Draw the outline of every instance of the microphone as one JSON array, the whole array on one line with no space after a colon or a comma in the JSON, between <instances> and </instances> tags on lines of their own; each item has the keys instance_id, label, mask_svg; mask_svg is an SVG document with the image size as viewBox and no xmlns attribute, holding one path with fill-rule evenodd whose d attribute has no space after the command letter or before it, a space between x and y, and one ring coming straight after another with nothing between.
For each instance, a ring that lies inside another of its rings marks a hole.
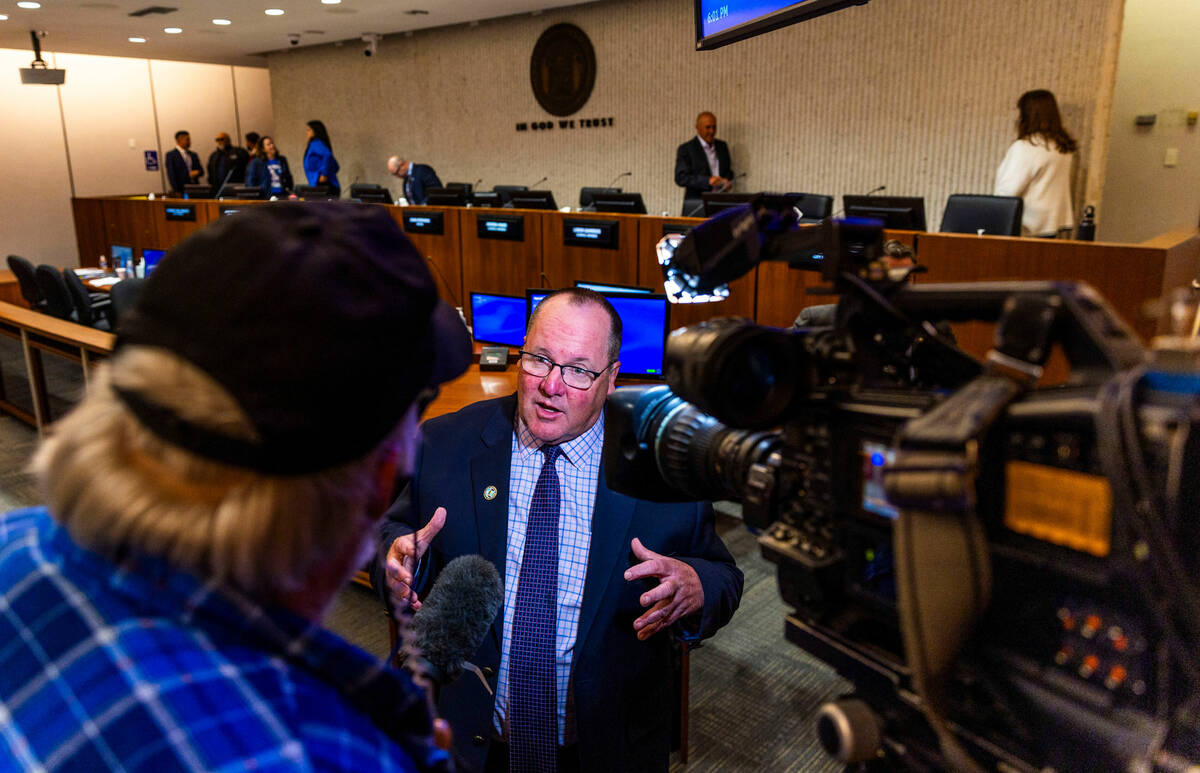
<instances>
[{"instance_id":1,"label":"microphone","mask_svg":"<svg viewBox=\"0 0 1200 773\"><path fill-rule=\"evenodd\" d=\"M428 263L441 280L451 295L456 307L461 308L462 305L453 288L439 268L431 256L425 256Z\"/></svg>"},{"instance_id":2,"label":"microphone","mask_svg":"<svg viewBox=\"0 0 1200 773\"><path fill-rule=\"evenodd\" d=\"M478 178L472 185L472 191L475 191L479 189L479 184L482 182L483 178Z\"/></svg>"},{"instance_id":3,"label":"microphone","mask_svg":"<svg viewBox=\"0 0 1200 773\"><path fill-rule=\"evenodd\" d=\"M616 176L606 187L611 188L617 181L623 177L632 175L632 171L626 171Z\"/></svg>"},{"instance_id":4,"label":"microphone","mask_svg":"<svg viewBox=\"0 0 1200 773\"><path fill-rule=\"evenodd\" d=\"M863 195L869 196L882 191L886 190L886 185L880 185Z\"/></svg>"},{"instance_id":5,"label":"microphone","mask_svg":"<svg viewBox=\"0 0 1200 773\"><path fill-rule=\"evenodd\" d=\"M545 176L539 180L528 187L532 190L536 186L548 180L548 176Z\"/></svg>"},{"instance_id":6,"label":"microphone","mask_svg":"<svg viewBox=\"0 0 1200 773\"><path fill-rule=\"evenodd\" d=\"M703 201L700 201L693 209L688 212L684 213L683 217L695 217L700 215L698 214L703 212L704 205Z\"/></svg>"},{"instance_id":7,"label":"microphone","mask_svg":"<svg viewBox=\"0 0 1200 773\"><path fill-rule=\"evenodd\" d=\"M441 572L421 607L413 616L407 632L405 647L414 656L416 671L427 676L438 686L449 684L461 674L466 660L473 655L485 638L503 603L503 582L495 566L481 555L465 555L451 560Z\"/></svg>"},{"instance_id":8,"label":"microphone","mask_svg":"<svg viewBox=\"0 0 1200 773\"><path fill-rule=\"evenodd\" d=\"M540 272L540 279L543 284L544 288L549 289L553 289L553 287L549 280L548 276L544 272Z\"/></svg>"},{"instance_id":9,"label":"microphone","mask_svg":"<svg viewBox=\"0 0 1200 773\"><path fill-rule=\"evenodd\" d=\"M223 197L225 187L232 175L235 170L231 167L221 184L217 189L216 198L221 200Z\"/></svg>"}]
</instances>

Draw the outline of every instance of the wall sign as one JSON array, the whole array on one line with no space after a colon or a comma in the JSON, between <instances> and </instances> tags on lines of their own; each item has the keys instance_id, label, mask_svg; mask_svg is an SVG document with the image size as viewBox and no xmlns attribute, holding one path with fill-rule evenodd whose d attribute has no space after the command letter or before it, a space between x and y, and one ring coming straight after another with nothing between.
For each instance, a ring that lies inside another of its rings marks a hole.
<instances>
[{"instance_id":1,"label":"wall sign","mask_svg":"<svg viewBox=\"0 0 1200 773\"><path fill-rule=\"evenodd\" d=\"M159 167L158 154L157 150L144 150L144 160L145 170L149 172L159 171Z\"/></svg>"},{"instance_id":2,"label":"wall sign","mask_svg":"<svg viewBox=\"0 0 1200 773\"><path fill-rule=\"evenodd\" d=\"M573 24L563 23L552 26L543 32L535 45L530 63L531 86L540 106L553 116L567 116L578 112L588 101L595 82L596 62L594 50L587 34Z\"/></svg>"}]
</instances>

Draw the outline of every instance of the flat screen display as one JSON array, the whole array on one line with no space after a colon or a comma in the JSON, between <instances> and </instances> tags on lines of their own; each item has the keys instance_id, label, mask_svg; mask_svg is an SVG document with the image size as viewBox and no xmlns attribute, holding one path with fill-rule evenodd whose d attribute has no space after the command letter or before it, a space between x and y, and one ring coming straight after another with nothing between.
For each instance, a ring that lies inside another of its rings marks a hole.
<instances>
[{"instance_id":1,"label":"flat screen display","mask_svg":"<svg viewBox=\"0 0 1200 773\"><path fill-rule=\"evenodd\" d=\"M867 4L867 0L760 0L694 0L697 49L708 49L715 48L810 18L851 6Z\"/></svg>"},{"instance_id":2,"label":"flat screen display","mask_svg":"<svg viewBox=\"0 0 1200 773\"><path fill-rule=\"evenodd\" d=\"M120 268L131 269L133 260L133 250L130 246L114 245L110 246L111 264L112 269Z\"/></svg>"},{"instance_id":3,"label":"flat screen display","mask_svg":"<svg viewBox=\"0 0 1200 773\"><path fill-rule=\"evenodd\" d=\"M567 218L563 219L563 244L570 246L581 246L616 250L619 245L619 223L613 220L574 219Z\"/></svg>"},{"instance_id":4,"label":"flat screen display","mask_svg":"<svg viewBox=\"0 0 1200 773\"><path fill-rule=\"evenodd\" d=\"M526 299L521 297L471 292L472 328L474 340L481 342L500 344L518 348L523 345L526 331Z\"/></svg>"},{"instance_id":5,"label":"flat screen display","mask_svg":"<svg viewBox=\"0 0 1200 773\"><path fill-rule=\"evenodd\" d=\"M633 292L603 292L604 297L611 303L621 319L623 328L619 375L625 377L659 379L663 378L663 362L666 337L669 325L668 303L665 295ZM546 290L528 290L527 297L529 314L552 291Z\"/></svg>"},{"instance_id":6,"label":"flat screen display","mask_svg":"<svg viewBox=\"0 0 1200 773\"><path fill-rule=\"evenodd\" d=\"M476 218L478 239L494 239L518 241L524 241L524 215L477 215Z\"/></svg>"},{"instance_id":7,"label":"flat screen display","mask_svg":"<svg viewBox=\"0 0 1200 773\"><path fill-rule=\"evenodd\" d=\"M444 216L443 212L423 211L417 212L405 212L403 216L403 227L405 232L438 235L444 235Z\"/></svg>"},{"instance_id":8,"label":"flat screen display","mask_svg":"<svg viewBox=\"0 0 1200 773\"><path fill-rule=\"evenodd\" d=\"M860 443L862 471L862 491L861 506L864 511L892 520L896 519L899 514L898 509L888 501L884 487L883 472L885 466L895 461L895 449L879 442L865 440Z\"/></svg>"},{"instance_id":9,"label":"flat screen display","mask_svg":"<svg viewBox=\"0 0 1200 773\"><path fill-rule=\"evenodd\" d=\"M166 252L160 249L142 249L142 266L139 270L139 276L149 276L156 267Z\"/></svg>"}]
</instances>

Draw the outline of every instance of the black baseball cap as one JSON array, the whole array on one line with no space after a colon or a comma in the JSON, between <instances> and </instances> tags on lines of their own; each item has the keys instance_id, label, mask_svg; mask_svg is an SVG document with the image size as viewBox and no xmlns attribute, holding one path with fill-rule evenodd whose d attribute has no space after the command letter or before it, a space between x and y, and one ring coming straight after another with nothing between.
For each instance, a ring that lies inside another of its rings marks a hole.
<instances>
[{"instance_id":1,"label":"black baseball cap","mask_svg":"<svg viewBox=\"0 0 1200 773\"><path fill-rule=\"evenodd\" d=\"M206 458L271 474L294 475L318 471L360 458L391 433L421 391L458 376L472 363L472 343L459 314L437 296L435 283L423 259L384 208L356 204L284 202L253 206L201 229L168 252L148 280L134 308L121 319L117 333L117 352L126 344L162 348L184 358L224 386L248 416L259 438L248 442L184 420L149 394L117 388L117 393L144 425L158 436Z\"/></svg>"}]
</instances>

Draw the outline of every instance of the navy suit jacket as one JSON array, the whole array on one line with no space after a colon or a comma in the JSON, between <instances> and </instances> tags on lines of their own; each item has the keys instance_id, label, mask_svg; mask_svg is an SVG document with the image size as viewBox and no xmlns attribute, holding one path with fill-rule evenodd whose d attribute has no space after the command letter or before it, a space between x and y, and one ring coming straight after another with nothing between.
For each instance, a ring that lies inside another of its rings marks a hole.
<instances>
[{"instance_id":1,"label":"navy suit jacket","mask_svg":"<svg viewBox=\"0 0 1200 773\"><path fill-rule=\"evenodd\" d=\"M709 180L712 175L707 156L697 136L678 146L675 169L675 183L685 189L685 199L700 199L701 194L712 190ZM727 144L723 140L715 139L714 143L718 160L719 176L729 180L733 179L730 154Z\"/></svg>"},{"instance_id":2,"label":"navy suit jacket","mask_svg":"<svg viewBox=\"0 0 1200 773\"><path fill-rule=\"evenodd\" d=\"M704 588L704 606L695 623L700 637L708 637L729 620L740 601L743 577L715 530L710 503L661 504L632 499L608 489L601 470L593 516L593 530L571 678L580 755L583 771L667 771L671 720L670 632L662 631L646 641L637 640L632 624L645 611L638 598L648 587L644 581L627 582L622 575L630 565L632 537L638 536L650 550L682 559L695 569ZM376 587L383 589L381 563L394 539L426 524L437 506L447 507L447 522L426 553L417 586L422 595L445 563L463 554L482 554L505 575L509 475L516 397L512 395L474 404L454 414L426 421L414 479L387 513L380 532L379 558L373 571ZM475 675L468 672L440 692L439 710L453 727L456 749L467 764L481 770L492 737L493 700ZM495 692L501 653L503 609L471 661L483 670ZM489 485L499 489L491 501L482 494Z\"/></svg>"},{"instance_id":3,"label":"navy suit jacket","mask_svg":"<svg viewBox=\"0 0 1200 773\"><path fill-rule=\"evenodd\" d=\"M412 163L404 187L406 199L412 204L426 204L426 189L432 187L444 187L433 168L427 165Z\"/></svg>"},{"instance_id":4,"label":"navy suit jacket","mask_svg":"<svg viewBox=\"0 0 1200 773\"><path fill-rule=\"evenodd\" d=\"M188 173L188 166L178 148L174 148L165 155L166 173L171 190L182 194L185 190L185 185L193 182ZM192 168L200 170L200 174L194 182L198 184L204 175L204 169L201 165L199 157L195 152L189 150L188 153L191 158Z\"/></svg>"}]
</instances>

